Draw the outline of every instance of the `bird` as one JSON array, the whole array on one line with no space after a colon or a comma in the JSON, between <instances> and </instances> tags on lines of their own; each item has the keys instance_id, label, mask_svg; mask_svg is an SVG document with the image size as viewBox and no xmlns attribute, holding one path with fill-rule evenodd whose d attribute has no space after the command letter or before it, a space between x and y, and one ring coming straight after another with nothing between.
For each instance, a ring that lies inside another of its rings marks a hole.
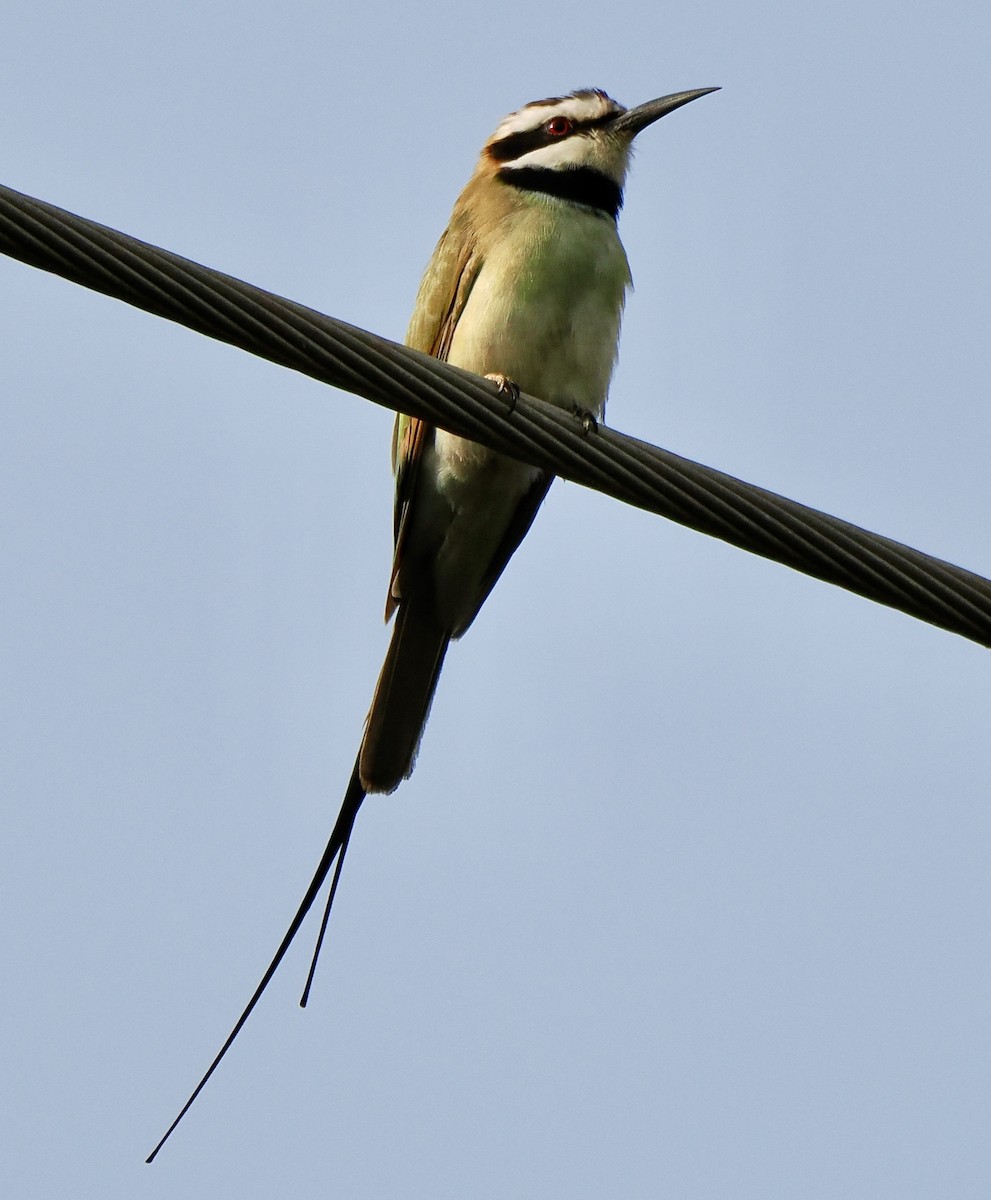
<instances>
[{"instance_id":1,"label":"bird","mask_svg":"<svg viewBox=\"0 0 991 1200\"><path fill-rule=\"evenodd\" d=\"M588 428L602 418L617 354L621 319L632 276L617 228L634 138L662 117L718 88L679 91L628 109L596 87L531 102L504 118L486 142L423 275L406 337L409 346L487 378L514 403L522 391L577 414ZM552 482L553 475L400 412L393 431L392 460L395 477L394 554L384 615L395 623L341 811L310 884L276 954L224 1045L147 1161L153 1161L226 1054L277 969L333 867L334 872L301 1003L306 1004L356 816L367 794L392 792L411 774L448 646L466 633L530 526Z\"/></svg>"}]
</instances>

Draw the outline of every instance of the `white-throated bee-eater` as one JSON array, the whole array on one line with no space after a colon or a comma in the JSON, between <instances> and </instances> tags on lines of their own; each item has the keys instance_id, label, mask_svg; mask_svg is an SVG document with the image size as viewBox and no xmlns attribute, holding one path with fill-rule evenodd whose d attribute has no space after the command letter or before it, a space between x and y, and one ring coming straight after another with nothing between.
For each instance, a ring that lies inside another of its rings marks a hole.
<instances>
[{"instance_id":1,"label":"white-throated bee-eater","mask_svg":"<svg viewBox=\"0 0 991 1200\"><path fill-rule=\"evenodd\" d=\"M627 110L598 88L533 102L504 118L487 143L426 269L407 334L407 345L496 381L502 391L527 393L590 418L601 418L615 361L624 301L632 279L617 227L634 137L659 118L717 88L678 92ZM396 486L393 566L385 611L396 620L348 790L325 852L292 924L256 991L211 1066L147 1161L155 1157L226 1053L280 963L337 858L336 867L302 1004L306 999L356 814L367 793L390 792L410 775L448 644L466 632L530 525L552 481L549 474L413 418L399 414L392 443Z\"/></svg>"}]
</instances>

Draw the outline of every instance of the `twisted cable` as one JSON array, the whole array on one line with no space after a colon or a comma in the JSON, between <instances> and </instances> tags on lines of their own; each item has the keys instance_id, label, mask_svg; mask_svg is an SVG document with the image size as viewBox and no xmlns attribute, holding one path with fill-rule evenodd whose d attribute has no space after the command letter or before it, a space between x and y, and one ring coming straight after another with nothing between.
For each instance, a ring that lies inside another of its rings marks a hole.
<instances>
[{"instance_id":1,"label":"twisted cable","mask_svg":"<svg viewBox=\"0 0 991 1200\"><path fill-rule=\"evenodd\" d=\"M577 417L525 394L512 404L488 381L423 354L46 203L0 186L0 252L392 409L400 410L544 469L987 646L991 645L991 580L599 424L588 430Z\"/></svg>"}]
</instances>

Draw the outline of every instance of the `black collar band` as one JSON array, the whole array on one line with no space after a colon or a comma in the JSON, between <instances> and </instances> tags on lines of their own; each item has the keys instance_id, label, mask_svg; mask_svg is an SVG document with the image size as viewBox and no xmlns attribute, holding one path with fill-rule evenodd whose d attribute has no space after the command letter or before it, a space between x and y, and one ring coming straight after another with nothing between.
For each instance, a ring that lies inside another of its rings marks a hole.
<instances>
[{"instance_id":1,"label":"black collar band","mask_svg":"<svg viewBox=\"0 0 991 1200\"><path fill-rule=\"evenodd\" d=\"M559 169L532 167L504 167L498 171L498 177L501 181L521 189L550 195L600 211L616 220L623 203L623 192L621 187L610 177L592 168L586 167L574 167Z\"/></svg>"}]
</instances>

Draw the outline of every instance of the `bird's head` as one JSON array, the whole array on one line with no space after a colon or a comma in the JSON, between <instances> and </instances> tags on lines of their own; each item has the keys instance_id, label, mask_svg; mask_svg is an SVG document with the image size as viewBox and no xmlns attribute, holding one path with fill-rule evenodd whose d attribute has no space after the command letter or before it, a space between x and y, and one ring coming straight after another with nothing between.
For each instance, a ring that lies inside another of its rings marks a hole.
<instances>
[{"instance_id":1,"label":"bird's head","mask_svg":"<svg viewBox=\"0 0 991 1200\"><path fill-rule=\"evenodd\" d=\"M511 183L513 171L595 171L623 189L633 141L639 132L668 113L718 88L704 88L672 94L627 110L600 89L584 89L562 96L532 102L503 119L482 150L481 168L488 173L495 173Z\"/></svg>"}]
</instances>

